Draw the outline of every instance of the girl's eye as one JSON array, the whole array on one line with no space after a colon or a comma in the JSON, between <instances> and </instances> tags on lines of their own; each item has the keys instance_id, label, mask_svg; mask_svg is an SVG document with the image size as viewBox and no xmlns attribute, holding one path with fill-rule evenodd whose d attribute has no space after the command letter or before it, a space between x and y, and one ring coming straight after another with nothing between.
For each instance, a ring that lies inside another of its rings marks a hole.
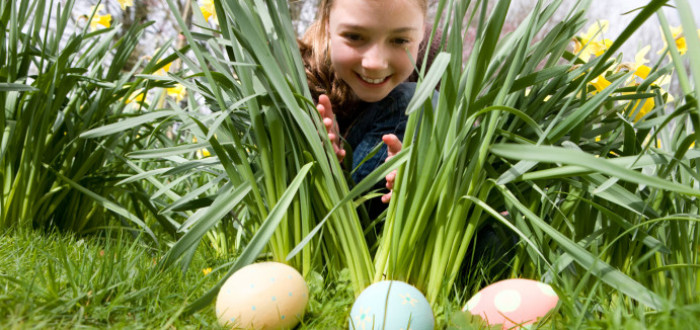
<instances>
[{"instance_id":1,"label":"girl's eye","mask_svg":"<svg viewBox=\"0 0 700 330\"><path fill-rule=\"evenodd\" d=\"M410 40L405 38L397 38L393 40L393 42L394 44L400 46L404 46L410 43Z\"/></svg>"},{"instance_id":2,"label":"girl's eye","mask_svg":"<svg viewBox=\"0 0 700 330\"><path fill-rule=\"evenodd\" d=\"M361 35L354 33L345 33L347 34L343 34L343 37L348 40L351 41L358 41L362 40L362 39Z\"/></svg>"}]
</instances>

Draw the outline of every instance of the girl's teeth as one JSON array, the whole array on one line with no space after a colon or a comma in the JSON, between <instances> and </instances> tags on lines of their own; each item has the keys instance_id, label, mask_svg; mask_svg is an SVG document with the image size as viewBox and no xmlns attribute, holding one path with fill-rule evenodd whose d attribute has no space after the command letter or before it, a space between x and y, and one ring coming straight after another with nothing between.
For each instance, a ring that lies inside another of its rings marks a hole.
<instances>
[{"instance_id":1,"label":"girl's teeth","mask_svg":"<svg viewBox=\"0 0 700 330\"><path fill-rule=\"evenodd\" d=\"M378 84L384 81L385 79L386 78L376 79L372 79L362 76L361 75L362 80L363 80L369 83L374 84Z\"/></svg>"}]
</instances>

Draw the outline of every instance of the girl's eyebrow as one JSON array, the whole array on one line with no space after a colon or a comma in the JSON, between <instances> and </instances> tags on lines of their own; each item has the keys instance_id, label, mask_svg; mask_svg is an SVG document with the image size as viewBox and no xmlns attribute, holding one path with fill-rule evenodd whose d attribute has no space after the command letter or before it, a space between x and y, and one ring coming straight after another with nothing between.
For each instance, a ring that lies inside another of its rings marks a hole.
<instances>
[{"instance_id":1,"label":"girl's eyebrow","mask_svg":"<svg viewBox=\"0 0 700 330\"><path fill-rule=\"evenodd\" d=\"M358 30L363 31L370 30L366 27L361 25L351 24L341 24L340 23L339 28L353 30ZM391 31L393 33L400 33L413 31L417 30L416 28L412 27L400 27L402 28L398 28Z\"/></svg>"}]
</instances>

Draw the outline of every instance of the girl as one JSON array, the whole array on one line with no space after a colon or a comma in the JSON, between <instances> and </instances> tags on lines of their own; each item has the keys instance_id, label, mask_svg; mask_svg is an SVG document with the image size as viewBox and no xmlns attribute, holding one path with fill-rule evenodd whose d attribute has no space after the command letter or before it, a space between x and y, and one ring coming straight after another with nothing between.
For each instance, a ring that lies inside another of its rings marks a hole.
<instances>
[{"instance_id":1,"label":"girl","mask_svg":"<svg viewBox=\"0 0 700 330\"><path fill-rule=\"evenodd\" d=\"M355 182L359 182L386 159L399 152L407 120L405 109L415 90L415 83L405 82L414 71L414 62L419 58L419 48L426 32L425 23L428 4L426 0L321 0L317 21L310 27L299 43L311 91L335 149L336 154L341 161L346 155L339 135L353 148L352 168L359 166L352 176ZM383 141L385 145L370 160L360 164L373 148ZM387 175L387 188L392 189L395 173ZM391 192L381 197L386 204L391 196ZM437 52L438 43L434 43L432 51Z\"/></svg>"}]
</instances>

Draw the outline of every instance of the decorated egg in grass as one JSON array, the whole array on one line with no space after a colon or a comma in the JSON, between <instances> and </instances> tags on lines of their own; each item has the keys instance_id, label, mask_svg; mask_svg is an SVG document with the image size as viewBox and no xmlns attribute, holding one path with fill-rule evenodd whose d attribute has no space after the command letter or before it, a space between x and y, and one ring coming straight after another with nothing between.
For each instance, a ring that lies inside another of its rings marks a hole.
<instances>
[{"instance_id":1,"label":"decorated egg in grass","mask_svg":"<svg viewBox=\"0 0 700 330\"><path fill-rule=\"evenodd\" d=\"M308 289L302 276L293 268L285 264L274 262L263 262L246 266L237 271L226 280L219 292L216 303L216 315L221 325L234 328L275 329L286 329L294 327L301 319L305 310L308 300Z\"/></svg>"},{"instance_id":2,"label":"decorated egg in grass","mask_svg":"<svg viewBox=\"0 0 700 330\"><path fill-rule=\"evenodd\" d=\"M430 305L422 293L416 288L404 282L398 281L382 281L367 287L357 298L351 310L349 322L349 329L412 329L416 330L433 329L435 321Z\"/></svg>"},{"instance_id":3,"label":"decorated egg in grass","mask_svg":"<svg viewBox=\"0 0 700 330\"><path fill-rule=\"evenodd\" d=\"M544 316L557 305L559 298L549 285L537 281L526 279L509 279L494 283L481 290L469 300L463 310L479 316L490 325L502 324L504 329L517 328L533 323Z\"/></svg>"}]
</instances>

